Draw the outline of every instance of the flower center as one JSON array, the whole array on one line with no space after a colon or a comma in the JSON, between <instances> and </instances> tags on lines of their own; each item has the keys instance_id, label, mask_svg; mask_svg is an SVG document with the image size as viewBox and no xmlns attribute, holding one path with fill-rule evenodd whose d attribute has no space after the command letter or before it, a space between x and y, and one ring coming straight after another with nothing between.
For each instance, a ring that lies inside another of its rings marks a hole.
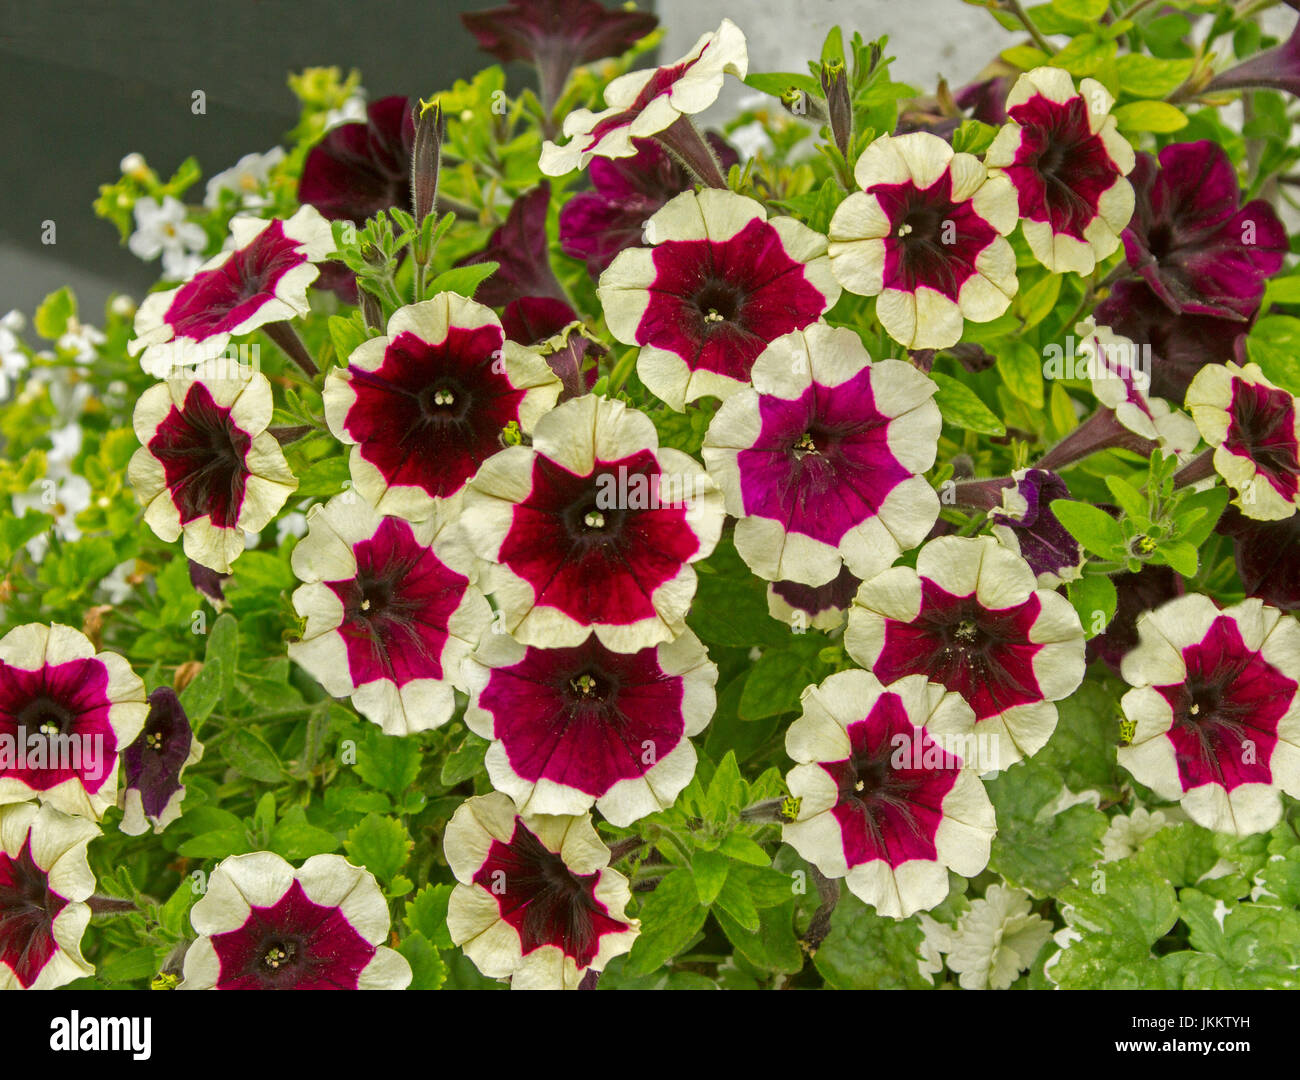
<instances>
[{"instance_id":1,"label":"flower center","mask_svg":"<svg viewBox=\"0 0 1300 1080\"><path fill-rule=\"evenodd\" d=\"M740 289L730 282L720 279L708 279L694 297L694 304L700 313L707 329L722 323L736 320L744 303Z\"/></svg>"},{"instance_id":2,"label":"flower center","mask_svg":"<svg viewBox=\"0 0 1300 1080\"><path fill-rule=\"evenodd\" d=\"M425 419L439 423L456 422L464 419L468 409L470 397L463 387L452 381L444 378L422 390L418 396L421 412Z\"/></svg>"},{"instance_id":3,"label":"flower center","mask_svg":"<svg viewBox=\"0 0 1300 1080\"><path fill-rule=\"evenodd\" d=\"M296 942L285 940L276 940L267 944L262 955L262 964L268 973L275 973L292 964L296 961L298 949Z\"/></svg>"},{"instance_id":4,"label":"flower center","mask_svg":"<svg viewBox=\"0 0 1300 1080\"><path fill-rule=\"evenodd\" d=\"M42 695L32 699L18 712L16 719L18 727L29 732L36 731L44 735L67 734L72 727L75 717L75 713L48 695Z\"/></svg>"},{"instance_id":5,"label":"flower center","mask_svg":"<svg viewBox=\"0 0 1300 1080\"><path fill-rule=\"evenodd\" d=\"M590 529L597 530L605 528L605 518L603 513L599 510L591 510L586 513L584 517L584 525Z\"/></svg>"},{"instance_id":6,"label":"flower center","mask_svg":"<svg viewBox=\"0 0 1300 1080\"><path fill-rule=\"evenodd\" d=\"M978 626L974 620L970 618L965 618L958 623L954 631L954 636L960 641L968 645L974 642L978 634Z\"/></svg>"},{"instance_id":7,"label":"flower center","mask_svg":"<svg viewBox=\"0 0 1300 1080\"><path fill-rule=\"evenodd\" d=\"M811 431L805 431L795 443L792 450L796 458L801 458L810 453L815 454L820 452L816 438Z\"/></svg>"}]
</instances>

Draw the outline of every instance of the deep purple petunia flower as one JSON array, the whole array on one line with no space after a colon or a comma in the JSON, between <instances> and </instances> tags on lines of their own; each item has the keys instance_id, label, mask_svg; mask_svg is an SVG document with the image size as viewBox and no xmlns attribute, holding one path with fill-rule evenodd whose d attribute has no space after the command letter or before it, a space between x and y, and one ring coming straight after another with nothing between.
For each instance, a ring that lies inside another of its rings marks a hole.
<instances>
[{"instance_id":1,"label":"deep purple petunia flower","mask_svg":"<svg viewBox=\"0 0 1300 1080\"><path fill-rule=\"evenodd\" d=\"M1246 516L1230 505L1217 524L1216 531L1233 538L1237 569L1246 595L1260 598L1267 604L1289 612L1300 611L1300 514L1278 522L1264 522Z\"/></svg>"},{"instance_id":2,"label":"deep purple petunia flower","mask_svg":"<svg viewBox=\"0 0 1300 1080\"><path fill-rule=\"evenodd\" d=\"M1258 199L1242 206L1236 173L1224 150L1213 142L1173 143L1160 151L1159 160L1142 153L1129 177L1135 192L1135 213L1123 236L1128 265L1174 313L1216 316L1246 322L1259 306L1265 279L1278 270L1289 247L1285 228L1268 202Z\"/></svg>"},{"instance_id":3,"label":"deep purple petunia flower","mask_svg":"<svg viewBox=\"0 0 1300 1080\"><path fill-rule=\"evenodd\" d=\"M461 14L461 20L477 40L480 48L502 62L521 61L533 64L538 70L542 105L548 113L557 102L574 66L605 58L620 56L659 25L656 17L650 13L611 9L593 0L515 0L506 6Z\"/></svg>"},{"instance_id":4,"label":"deep purple petunia flower","mask_svg":"<svg viewBox=\"0 0 1300 1080\"><path fill-rule=\"evenodd\" d=\"M499 263L497 270L478 287L474 296L478 302L493 307L502 307L518 299L545 297L567 302L566 296L550 264L546 220L550 199L550 183L544 180L531 190L515 199L504 223L492 232L484 249L460 260L457 267L489 262Z\"/></svg>"},{"instance_id":5,"label":"deep purple petunia flower","mask_svg":"<svg viewBox=\"0 0 1300 1080\"><path fill-rule=\"evenodd\" d=\"M1089 662L1099 658L1118 673L1123 656L1138 643L1137 622L1139 616L1182 594L1184 590L1182 577L1169 567L1149 564L1136 573L1124 572L1113 577L1118 597L1116 612L1104 632L1088 641L1087 658Z\"/></svg>"},{"instance_id":6,"label":"deep purple petunia flower","mask_svg":"<svg viewBox=\"0 0 1300 1080\"><path fill-rule=\"evenodd\" d=\"M636 139L636 155L626 158L594 158L588 168L594 191L578 193L561 208L559 220L560 240L565 254L585 260L591 277L598 278L619 252L628 248L647 246L644 223L675 196L693 187L693 177L653 139ZM705 135L724 172L739 161L739 155L719 136L711 132Z\"/></svg>"},{"instance_id":7,"label":"deep purple petunia flower","mask_svg":"<svg viewBox=\"0 0 1300 1080\"><path fill-rule=\"evenodd\" d=\"M328 220L345 220L360 225L379 212L394 207L411 208L411 156L415 130L410 100L403 96L389 96L367 106L367 122L346 123L331 129L307 155L299 183L298 198L301 203L312 205Z\"/></svg>"},{"instance_id":8,"label":"deep purple petunia flower","mask_svg":"<svg viewBox=\"0 0 1300 1080\"><path fill-rule=\"evenodd\" d=\"M821 630L832 630L842 625L847 611L862 581L843 566L839 574L830 582L817 586L810 586L792 581L770 582L767 593L768 609L771 616L792 627L796 633L811 627Z\"/></svg>"},{"instance_id":9,"label":"deep purple petunia flower","mask_svg":"<svg viewBox=\"0 0 1300 1080\"><path fill-rule=\"evenodd\" d=\"M989 512L993 533L1004 544L1021 555L1035 572L1039 587L1052 588L1081 576L1085 555L1081 546L1053 514L1050 505L1053 499L1070 499L1068 487L1060 476L1047 469L1018 470L1013 476L1014 483L1002 489L1002 506Z\"/></svg>"},{"instance_id":10,"label":"deep purple petunia flower","mask_svg":"<svg viewBox=\"0 0 1300 1080\"><path fill-rule=\"evenodd\" d=\"M151 827L155 833L160 833L179 816L186 789L181 780L182 771L202 758L203 747L194 737L188 717L175 692L169 687L158 687L149 696L149 712L144 727L134 742L123 751L124 785L118 799L124 813L120 828L129 835L141 835Z\"/></svg>"}]
</instances>

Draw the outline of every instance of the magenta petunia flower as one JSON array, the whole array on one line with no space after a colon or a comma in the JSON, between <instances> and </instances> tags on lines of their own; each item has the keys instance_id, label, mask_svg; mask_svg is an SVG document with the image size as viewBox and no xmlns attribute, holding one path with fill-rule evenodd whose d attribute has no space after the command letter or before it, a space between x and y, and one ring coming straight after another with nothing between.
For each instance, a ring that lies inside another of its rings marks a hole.
<instances>
[{"instance_id":1,"label":"magenta petunia flower","mask_svg":"<svg viewBox=\"0 0 1300 1080\"><path fill-rule=\"evenodd\" d=\"M849 292L877 297L876 314L889 335L909 349L945 348L958 343L966 319L986 323L1005 312L1018 287L1014 254L1005 237L1018 221L1016 190L1005 176L993 176L972 154L955 154L947 141L925 131L898 136L880 136L860 155L854 174L861 191L851 194L837 209L831 221L829 255L834 276Z\"/></svg>"},{"instance_id":2,"label":"magenta petunia flower","mask_svg":"<svg viewBox=\"0 0 1300 1080\"><path fill-rule=\"evenodd\" d=\"M179 817L186 790L180 779L185 769L201 760L203 747L194 736L189 720L174 690L166 686L155 689L149 696L149 711L144 725L138 736L122 753L124 785L117 801L124 811L120 829L129 835L142 835L152 827L153 833L160 833L173 821Z\"/></svg>"},{"instance_id":3,"label":"magenta petunia flower","mask_svg":"<svg viewBox=\"0 0 1300 1080\"><path fill-rule=\"evenodd\" d=\"M404 96L389 96L368 105L366 121L341 124L333 128L306 154L298 189L298 202L315 207L325 219L350 221L359 226L378 213L393 207L411 209L412 150L415 128L410 99Z\"/></svg>"},{"instance_id":4,"label":"magenta petunia flower","mask_svg":"<svg viewBox=\"0 0 1300 1080\"><path fill-rule=\"evenodd\" d=\"M543 359L533 352L505 341L500 321L489 308L453 293L442 293L432 299L399 309L388 321L387 335L364 342L351 353L346 366L329 371L323 392L326 420L333 435L351 446L350 468L354 489L381 512L418 520L430 514L439 503L456 498L484 460L500 449L503 430L512 422L528 433L539 417L554 404L562 386Z\"/></svg>"},{"instance_id":5,"label":"magenta petunia flower","mask_svg":"<svg viewBox=\"0 0 1300 1080\"><path fill-rule=\"evenodd\" d=\"M515 199L504 222L491 233L484 249L462 259L455 265L464 266L487 262L498 262L498 269L475 290L475 300L492 307L502 307L524 297L545 297L567 303L567 298L550 264L546 221L551 191L549 182L543 182Z\"/></svg>"},{"instance_id":6,"label":"magenta petunia flower","mask_svg":"<svg viewBox=\"0 0 1300 1080\"><path fill-rule=\"evenodd\" d=\"M800 804L796 821L783 827L783 839L829 878L843 878L851 892L885 916L902 918L940 903L949 892L948 870L971 878L985 868L996 829L994 810L976 772L947 744L961 745L973 722L969 708L960 697L918 675L885 686L868 671L843 671L804 691L802 715L786 731L786 751L797 764L787 777L787 787Z\"/></svg>"},{"instance_id":7,"label":"magenta petunia flower","mask_svg":"<svg viewBox=\"0 0 1300 1080\"><path fill-rule=\"evenodd\" d=\"M116 800L119 755L139 734L148 714L143 681L133 673L126 659L115 653L98 651L83 633L61 624L45 625L32 623L16 627L0 638L0 804L36 799L66 813L98 820Z\"/></svg>"},{"instance_id":8,"label":"magenta petunia flower","mask_svg":"<svg viewBox=\"0 0 1300 1080\"><path fill-rule=\"evenodd\" d=\"M1050 505L1054 499L1070 499L1070 492L1063 479L1054 472L1037 468L1019 470L1010 477L1013 482L1001 488L1001 506L993 508L989 514L993 535L1004 545L1024 558L1034 572L1039 588L1052 588L1081 577L1086 554L1081 546L1053 514Z\"/></svg>"},{"instance_id":9,"label":"magenta petunia flower","mask_svg":"<svg viewBox=\"0 0 1300 1080\"><path fill-rule=\"evenodd\" d=\"M1211 829L1241 835L1268 831L1282 815L1278 790L1300 797L1300 623L1253 598L1221 611L1209 597L1190 593L1165 604L1138 619L1139 643L1122 660L1122 675L1133 688L1120 701L1126 718L1136 726L1129 745L1118 749L1118 762L1162 799L1178 800L1192 821Z\"/></svg>"},{"instance_id":10,"label":"magenta petunia flower","mask_svg":"<svg viewBox=\"0 0 1300 1080\"><path fill-rule=\"evenodd\" d=\"M1285 228L1267 202L1257 199L1241 207L1237 175L1224 150L1211 141L1169 144L1160 151L1159 160L1142 153L1130 177L1136 196L1135 214L1123 237L1128 265L1174 314L1208 315L1243 321L1252 317L1260 302L1266 278L1278 270L1289 247Z\"/></svg>"},{"instance_id":11,"label":"magenta petunia flower","mask_svg":"<svg viewBox=\"0 0 1300 1080\"><path fill-rule=\"evenodd\" d=\"M1063 595L1038 587L1035 573L1023 558L988 537L941 537L926 544L918 555L915 570L904 566L891 569L863 583L850 612L844 645L851 656L885 683L919 673L962 695L974 710L978 731L996 741L997 761L991 768L1004 768L1042 749L1055 728L1058 716L1054 702L1070 695L1083 681L1085 643L1079 618Z\"/></svg>"},{"instance_id":12,"label":"magenta petunia flower","mask_svg":"<svg viewBox=\"0 0 1300 1080\"><path fill-rule=\"evenodd\" d=\"M716 31L702 35L689 53L676 63L652 69L633 71L614 79L605 89L604 98L608 108L598 114L584 108L567 114L562 130L568 141L563 146L547 141L543 147L538 167L549 176L560 176L587 166L594 157L630 157L636 153L635 139L667 133L683 118L707 109L717 98L727 73L744 80L749 66L745 36L731 20L724 18Z\"/></svg>"},{"instance_id":13,"label":"magenta petunia flower","mask_svg":"<svg viewBox=\"0 0 1300 1080\"><path fill-rule=\"evenodd\" d=\"M306 290L318 276L320 264L335 248L331 225L311 206L303 206L288 220L235 217L230 224L233 247L210 260L177 289L149 294L137 310L134 327L135 337L127 346L131 355L140 355L143 370L160 378L224 354L231 338L249 333L258 328L309 313Z\"/></svg>"},{"instance_id":14,"label":"magenta petunia flower","mask_svg":"<svg viewBox=\"0 0 1300 1080\"><path fill-rule=\"evenodd\" d=\"M1216 531L1231 537L1234 543L1237 570L1246 595L1260 598L1268 605L1290 612L1300 611L1300 514L1275 522L1263 522L1248 517L1229 505L1216 526Z\"/></svg>"},{"instance_id":15,"label":"magenta petunia flower","mask_svg":"<svg viewBox=\"0 0 1300 1080\"><path fill-rule=\"evenodd\" d=\"M933 399L937 386L909 363L891 358L873 363L856 332L819 323L774 340L752 366L752 385L731 396L716 412L701 450L708 468L724 492L728 513L737 518L734 543L743 559L762 579L820 585L832 581L844 566L863 579L888 568L901 552L921 544L940 512L938 496L922 474L934 464L942 419Z\"/></svg>"},{"instance_id":16,"label":"magenta petunia flower","mask_svg":"<svg viewBox=\"0 0 1300 1080\"><path fill-rule=\"evenodd\" d=\"M547 113L558 102L574 66L621 55L658 26L655 15L631 10L613 10L594 0L514 0L506 6L461 14L461 20L477 40L479 47L502 62L522 61L534 64L539 74L540 98Z\"/></svg>"},{"instance_id":17,"label":"magenta petunia flower","mask_svg":"<svg viewBox=\"0 0 1300 1080\"><path fill-rule=\"evenodd\" d=\"M335 854L311 856L298 870L276 854L263 851L226 858L210 873L206 894L191 908L191 923L199 936L185 953L183 990L366 990L405 989L413 977L407 960L384 944L390 933L390 913L375 876Z\"/></svg>"},{"instance_id":18,"label":"magenta petunia flower","mask_svg":"<svg viewBox=\"0 0 1300 1080\"><path fill-rule=\"evenodd\" d=\"M687 630L674 641L631 653L614 653L594 638L569 649L526 648L504 634L486 634L465 670L471 700L464 717L468 727L493 742L485 759L492 786L510 796L522 814L583 814L594 804L605 819L620 827L670 806L694 774L697 758L689 737L701 733L714 712L717 670L699 640Z\"/></svg>"},{"instance_id":19,"label":"magenta petunia flower","mask_svg":"<svg viewBox=\"0 0 1300 1080\"><path fill-rule=\"evenodd\" d=\"M137 401L132 423L141 445L129 462L128 477L145 510L144 519L161 539L171 543L183 534L185 556L203 566L226 575L232 563L245 549L245 534L261 531L274 517L298 485L276 440L267 429L273 412L271 385L261 372L231 369L222 360L202 364L193 376L176 376L150 387Z\"/></svg>"},{"instance_id":20,"label":"magenta petunia flower","mask_svg":"<svg viewBox=\"0 0 1300 1080\"><path fill-rule=\"evenodd\" d=\"M489 565L483 586L495 599L505 629L523 644L553 648L579 645L594 633L605 646L617 652L635 652L680 636L697 581L692 563L709 555L717 542L725 516L722 495L698 463L680 451L660 447L650 418L618 402L586 395L558 406L538 422L531 447L513 446L487 460L466 490L461 524L470 547Z\"/></svg>"},{"instance_id":21,"label":"magenta petunia flower","mask_svg":"<svg viewBox=\"0 0 1300 1080\"><path fill-rule=\"evenodd\" d=\"M1238 495L1234 502L1246 516L1267 521L1292 517L1300 506L1300 411L1293 395L1270 382L1255 363L1240 366L1231 362L1224 365L1208 365L1197 374L1188 389L1186 404L1206 442L1214 448L1214 467Z\"/></svg>"},{"instance_id":22,"label":"magenta petunia flower","mask_svg":"<svg viewBox=\"0 0 1300 1080\"><path fill-rule=\"evenodd\" d=\"M1039 67L1019 77L1006 100L1008 118L983 158L992 175L1005 175L1015 187L1024 236L1035 257L1051 271L1086 274L1119 247L1121 230L1128 224L1134 209L1134 191L1124 176L1134 168L1134 150L1117 132L1115 119L1110 113L1113 97L1094 79L1082 79L1077 92L1068 73L1056 67Z\"/></svg>"},{"instance_id":23,"label":"magenta petunia flower","mask_svg":"<svg viewBox=\"0 0 1300 1080\"><path fill-rule=\"evenodd\" d=\"M335 697L350 697L359 712L391 734L402 735L439 726L449 720L455 707L454 688L464 688L460 666L493 619L490 606L472 582L474 557L458 544L448 514L438 514L414 525L401 518L385 517L349 492L309 511L309 531L292 552L293 571L303 583L293 594L294 609L306 620L301 641L289 644L287 653Z\"/></svg>"},{"instance_id":24,"label":"magenta petunia flower","mask_svg":"<svg viewBox=\"0 0 1300 1080\"><path fill-rule=\"evenodd\" d=\"M608 348L590 336L583 323L567 302L546 297L523 297L508 304L502 312L502 326L508 340L531 348L540 354L563 385L558 401L564 401L591 391L598 379L597 361L608 352Z\"/></svg>"},{"instance_id":25,"label":"magenta petunia flower","mask_svg":"<svg viewBox=\"0 0 1300 1080\"><path fill-rule=\"evenodd\" d=\"M776 338L814 323L838 298L841 290L830 271L825 238L790 217L768 219L760 202L730 192L708 189L676 196L648 220L647 236L653 246L622 251L600 278L598 290L609 331L622 343L641 346L636 371L647 388L675 409L682 410L687 402L709 395L725 398L748 383L753 360Z\"/></svg>"},{"instance_id":26,"label":"magenta petunia flower","mask_svg":"<svg viewBox=\"0 0 1300 1080\"><path fill-rule=\"evenodd\" d=\"M452 938L483 973L492 978L510 978L513 989L577 989L587 972L601 972L609 960L630 950L641 927L624 913L631 896L627 877L609 867L610 851L595 832L590 816L521 816L507 795L495 792L468 800L458 808L444 833L444 853L457 882L448 904L447 923Z\"/></svg>"},{"instance_id":27,"label":"magenta petunia flower","mask_svg":"<svg viewBox=\"0 0 1300 1080\"><path fill-rule=\"evenodd\" d=\"M50 990L92 973L95 968L82 957L80 942L93 914L85 902L94 891L95 881L87 860L87 844L101 834L94 823L65 815L48 805L39 807L30 803L0 807L0 989Z\"/></svg>"},{"instance_id":28,"label":"magenta petunia flower","mask_svg":"<svg viewBox=\"0 0 1300 1080\"><path fill-rule=\"evenodd\" d=\"M638 139L633 142L635 153L630 158L593 158L588 171L594 190L574 195L559 211L559 236L564 253L585 261L591 277L598 278L621 250L646 246L645 223L672 198L694 187L693 178L682 165L652 139ZM724 171L739 162L739 156L721 137L709 132L705 137Z\"/></svg>"},{"instance_id":29,"label":"magenta petunia flower","mask_svg":"<svg viewBox=\"0 0 1300 1080\"><path fill-rule=\"evenodd\" d=\"M846 567L842 567L838 575L827 584L811 586L791 581L770 582L767 592L768 614L799 632L810 627L826 631L837 629L843 625L847 611L861 583Z\"/></svg>"}]
</instances>

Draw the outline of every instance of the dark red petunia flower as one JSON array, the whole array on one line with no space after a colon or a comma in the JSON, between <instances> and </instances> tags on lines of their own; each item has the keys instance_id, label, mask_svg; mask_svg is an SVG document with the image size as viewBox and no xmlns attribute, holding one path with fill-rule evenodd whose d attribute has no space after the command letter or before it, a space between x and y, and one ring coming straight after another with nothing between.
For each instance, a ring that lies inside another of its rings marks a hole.
<instances>
[{"instance_id":1,"label":"dark red petunia flower","mask_svg":"<svg viewBox=\"0 0 1300 1080\"><path fill-rule=\"evenodd\" d=\"M1228 506L1216 526L1216 531L1231 537L1234 543L1237 569L1247 596L1260 598L1267 604L1285 611L1300 611L1300 514L1278 522L1266 522L1247 517L1234 507Z\"/></svg>"},{"instance_id":2,"label":"dark red petunia flower","mask_svg":"<svg viewBox=\"0 0 1300 1080\"><path fill-rule=\"evenodd\" d=\"M389 96L367 106L367 123L346 123L331 129L307 155L299 184L299 202L313 206L328 220L345 220L360 225L379 212L395 207L411 208L411 156L415 130L410 99L404 96Z\"/></svg>"},{"instance_id":3,"label":"dark red petunia flower","mask_svg":"<svg viewBox=\"0 0 1300 1080\"><path fill-rule=\"evenodd\" d=\"M550 264L546 221L550 198L550 181L542 181L539 185L515 199L504 223L494 230L483 250L460 260L456 265L465 266L488 262L498 262L498 269L477 287L475 300L492 307L502 307L518 299L543 297L568 302Z\"/></svg>"}]
</instances>

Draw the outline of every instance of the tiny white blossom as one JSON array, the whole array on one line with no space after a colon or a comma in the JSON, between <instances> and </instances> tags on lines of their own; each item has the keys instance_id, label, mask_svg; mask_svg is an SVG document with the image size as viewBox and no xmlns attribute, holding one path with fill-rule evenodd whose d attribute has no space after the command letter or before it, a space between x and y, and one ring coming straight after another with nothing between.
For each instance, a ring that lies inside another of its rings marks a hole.
<instances>
[{"instance_id":1,"label":"tiny white blossom","mask_svg":"<svg viewBox=\"0 0 1300 1080\"><path fill-rule=\"evenodd\" d=\"M367 121L366 101L364 89L359 87L356 92L346 100L339 108L328 111L325 117L325 131L346 123Z\"/></svg>"},{"instance_id":2,"label":"tiny white blossom","mask_svg":"<svg viewBox=\"0 0 1300 1080\"><path fill-rule=\"evenodd\" d=\"M96 346L103 344L106 340L105 334L95 326L82 322L75 316L70 316L67 322L65 331L57 340L57 347L72 354L78 364L92 363L96 356Z\"/></svg>"},{"instance_id":3,"label":"tiny white blossom","mask_svg":"<svg viewBox=\"0 0 1300 1080\"><path fill-rule=\"evenodd\" d=\"M240 158L236 164L210 178L207 184L204 205L208 207L217 207L222 191L231 190L241 195L241 205L248 207L264 207L271 201L262 193L269 180L269 173L284 160L285 154L283 148L276 146L264 154L250 153Z\"/></svg>"},{"instance_id":4,"label":"tiny white blossom","mask_svg":"<svg viewBox=\"0 0 1300 1080\"><path fill-rule=\"evenodd\" d=\"M186 206L172 196L164 196L161 204L147 195L136 202L134 210L136 230L128 240L128 246L132 253L144 261L151 261L162 254L164 273L174 280L193 272L202 262L201 253L207 242L206 233L197 223L188 222Z\"/></svg>"}]
</instances>

